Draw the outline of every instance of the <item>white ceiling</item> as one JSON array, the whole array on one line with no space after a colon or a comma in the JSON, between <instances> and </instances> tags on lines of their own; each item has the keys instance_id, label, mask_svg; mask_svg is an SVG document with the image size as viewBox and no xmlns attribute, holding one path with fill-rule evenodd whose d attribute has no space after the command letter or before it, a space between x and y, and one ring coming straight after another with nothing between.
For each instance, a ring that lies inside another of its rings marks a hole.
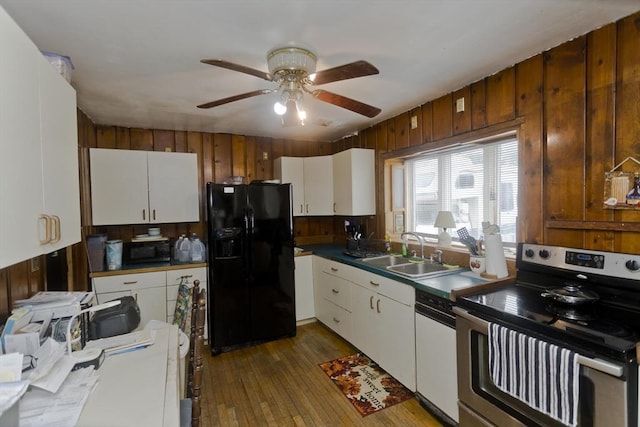
<instances>
[{"instance_id":1,"label":"white ceiling","mask_svg":"<svg viewBox=\"0 0 640 427\"><path fill-rule=\"evenodd\" d=\"M310 140L334 141L416 107L601 26L640 10L639 0L207 0L0 0L1 4L40 49L71 57L74 67L71 84L76 88L79 106L95 123L131 127L196 131ZM203 58L223 59L267 72L266 53L275 46L293 42L311 46L318 55L317 71L362 59L373 63L381 74L327 84L319 87L381 108L383 113L372 119L309 97L304 102L310 118L304 127L283 127L271 108L278 95L262 95L206 110L195 108L198 104L254 90L275 88L275 84L252 76L200 63Z\"/></svg>"}]
</instances>

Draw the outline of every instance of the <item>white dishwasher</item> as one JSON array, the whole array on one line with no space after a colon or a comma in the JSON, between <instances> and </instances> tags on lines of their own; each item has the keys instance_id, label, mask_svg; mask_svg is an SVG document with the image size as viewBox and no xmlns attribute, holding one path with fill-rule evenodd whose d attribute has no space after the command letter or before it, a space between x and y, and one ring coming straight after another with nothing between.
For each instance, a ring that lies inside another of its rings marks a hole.
<instances>
[{"instance_id":1,"label":"white dishwasher","mask_svg":"<svg viewBox=\"0 0 640 427\"><path fill-rule=\"evenodd\" d=\"M416 340L416 368L417 396L423 406L446 424L458 424L458 400L455 321L455 316L452 311L452 302L416 288L415 316Z\"/></svg>"}]
</instances>

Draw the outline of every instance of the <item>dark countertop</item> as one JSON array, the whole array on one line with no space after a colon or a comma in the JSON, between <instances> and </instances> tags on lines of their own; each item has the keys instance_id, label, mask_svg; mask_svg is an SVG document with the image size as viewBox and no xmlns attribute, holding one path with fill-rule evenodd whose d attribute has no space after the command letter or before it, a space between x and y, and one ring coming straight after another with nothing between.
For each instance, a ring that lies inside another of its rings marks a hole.
<instances>
[{"instance_id":1,"label":"dark countertop","mask_svg":"<svg viewBox=\"0 0 640 427\"><path fill-rule=\"evenodd\" d=\"M159 262L161 263L133 264L128 264L130 265L123 264L121 269L117 270L108 270L96 272L91 272L89 276L90 278L110 276L126 274L145 273L157 271L162 271L180 269L207 267L207 262L195 263Z\"/></svg>"},{"instance_id":2,"label":"dark countertop","mask_svg":"<svg viewBox=\"0 0 640 427\"><path fill-rule=\"evenodd\" d=\"M349 265L401 282L443 298L449 299L454 301L457 296L471 293L492 287L502 286L512 282L512 278L501 279L497 280L486 279L473 273L467 268L463 268L460 272L428 278L418 279L414 279L396 274L383 269L366 264L359 259L345 254L343 246L332 244L314 244L304 246L304 250L313 252L313 254L338 262Z\"/></svg>"}]
</instances>

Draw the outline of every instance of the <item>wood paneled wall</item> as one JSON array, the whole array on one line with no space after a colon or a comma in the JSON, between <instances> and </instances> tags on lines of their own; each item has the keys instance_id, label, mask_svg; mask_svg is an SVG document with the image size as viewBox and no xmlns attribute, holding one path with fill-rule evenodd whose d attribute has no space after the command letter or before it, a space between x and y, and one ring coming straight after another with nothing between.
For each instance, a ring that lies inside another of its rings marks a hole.
<instances>
[{"instance_id":1,"label":"wood paneled wall","mask_svg":"<svg viewBox=\"0 0 640 427\"><path fill-rule=\"evenodd\" d=\"M273 159L282 156L309 156L330 154L354 147L376 149L377 189L383 189L382 158L451 143L509 125L518 127L520 141L519 240L531 242L634 253L640 253L640 210L603 210L604 173L628 156L640 157L640 12L545 52L364 130L357 135L332 143L292 141L246 136L177 131L137 129L95 125L83 114L79 112L79 148L82 215L85 233L107 231L112 238L128 238L145 230L146 226L107 227L98 229L90 228L90 201L88 147L95 147L190 152L198 153L200 182L203 189L206 181L220 181L230 175L245 175L248 180L273 178ZM45 287L41 257L0 271L0 315L8 313L12 299L22 298ZM313 217L295 219L296 238L301 244L317 241L342 241L344 217ZM74 262L73 281L76 290L87 287L86 259L82 245L71 247ZM383 193L378 191L377 216L354 218L378 237L384 236ZM200 223L163 225L163 231L170 235L192 232L205 235L203 206ZM454 103L463 96L466 110L457 114ZM418 128L410 129L412 116L417 118Z\"/></svg>"}]
</instances>

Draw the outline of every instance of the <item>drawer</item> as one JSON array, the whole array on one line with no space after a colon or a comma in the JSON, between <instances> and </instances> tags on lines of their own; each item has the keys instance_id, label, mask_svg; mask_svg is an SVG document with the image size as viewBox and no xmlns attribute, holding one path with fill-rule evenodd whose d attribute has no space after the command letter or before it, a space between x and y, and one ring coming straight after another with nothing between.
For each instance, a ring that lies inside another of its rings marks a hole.
<instances>
[{"instance_id":1,"label":"drawer","mask_svg":"<svg viewBox=\"0 0 640 427\"><path fill-rule=\"evenodd\" d=\"M96 294L108 292L117 292L127 290L148 288L157 287L162 287L166 286L166 271L156 272L119 275L93 278L93 283L94 291Z\"/></svg>"},{"instance_id":2,"label":"drawer","mask_svg":"<svg viewBox=\"0 0 640 427\"><path fill-rule=\"evenodd\" d=\"M344 279L324 273L323 281L321 285L319 297L326 299L343 308L350 311L351 309L351 290L352 284Z\"/></svg>"},{"instance_id":3,"label":"drawer","mask_svg":"<svg viewBox=\"0 0 640 427\"><path fill-rule=\"evenodd\" d=\"M165 273L167 274L166 282L168 286L180 284L180 278L183 276L192 276L188 278L190 284L195 280L200 280L202 287L202 283L207 281L207 268L203 267L198 267L196 268L189 268L173 270L169 270Z\"/></svg>"},{"instance_id":4,"label":"drawer","mask_svg":"<svg viewBox=\"0 0 640 427\"><path fill-rule=\"evenodd\" d=\"M351 333L351 313L327 300L325 300L321 303L323 313L320 319L323 323L344 338L350 341Z\"/></svg>"},{"instance_id":5,"label":"drawer","mask_svg":"<svg viewBox=\"0 0 640 427\"><path fill-rule=\"evenodd\" d=\"M358 278L354 281L359 285L374 291L391 299L406 305L413 307L415 302L415 289L411 286L386 277L362 270L358 270Z\"/></svg>"}]
</instances>

